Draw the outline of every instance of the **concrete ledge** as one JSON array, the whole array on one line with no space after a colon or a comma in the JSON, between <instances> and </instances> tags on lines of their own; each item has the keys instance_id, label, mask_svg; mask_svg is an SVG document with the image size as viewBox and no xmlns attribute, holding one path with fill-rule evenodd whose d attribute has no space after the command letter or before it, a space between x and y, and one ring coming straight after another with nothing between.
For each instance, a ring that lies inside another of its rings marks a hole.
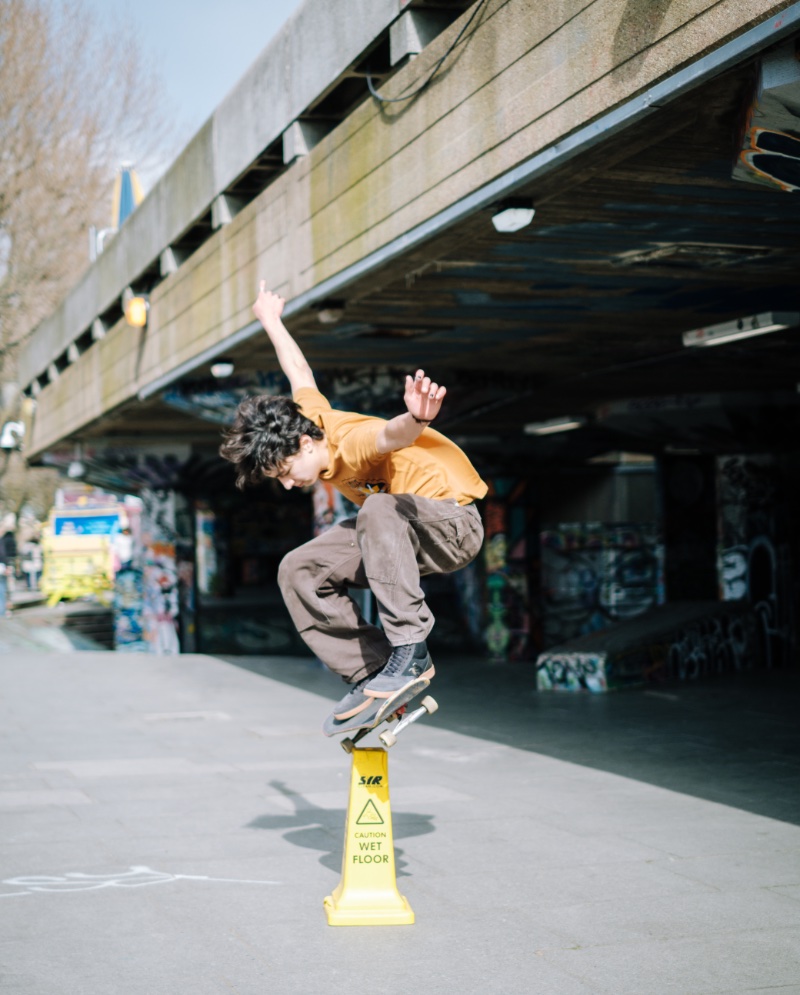
<instances>
[{"instance_id":1,"label":"concrete ledge","mask_svg":"<svg viewBox=\"0 0 800 995\"><path fill-rule=\"evenodd\" d=\"M762 663L757 620L751 606L741 602L684 602L661 606L641 616L607 630L588 634L555 647L537 656L537 690L588 691L597 693L624 687L679 680L686 680L749 669Z\"/></svg>"}]
</instances>

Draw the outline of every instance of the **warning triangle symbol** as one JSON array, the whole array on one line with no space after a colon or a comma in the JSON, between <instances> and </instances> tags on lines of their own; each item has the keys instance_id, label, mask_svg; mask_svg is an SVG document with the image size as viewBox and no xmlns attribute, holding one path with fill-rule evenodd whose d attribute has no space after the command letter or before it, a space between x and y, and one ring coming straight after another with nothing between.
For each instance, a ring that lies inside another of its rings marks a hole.
<instances>
[{"instance_id":1,"label":"warning triangle symbol","mask_svg":"<svg viewBox=\"0 0 800 995\"><path fill-rule=\"evenodd\" d=\"M384 821L371 798L367 803L356 821L356 825L374 825L383 824Z\"/></svg>"}]
</instances>

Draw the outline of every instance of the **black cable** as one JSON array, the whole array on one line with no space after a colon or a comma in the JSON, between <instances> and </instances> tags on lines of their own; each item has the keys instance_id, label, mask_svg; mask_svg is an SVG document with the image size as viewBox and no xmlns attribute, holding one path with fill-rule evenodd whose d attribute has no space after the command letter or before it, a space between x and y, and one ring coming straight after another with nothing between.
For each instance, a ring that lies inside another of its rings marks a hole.
<instances>
[{"instance_id":1,"label":"black cable","mask_svg":"<svg viewBox=\"0 0 800 995\"><path fill-rule=\"evenodd\" d=\"M381 96L374 87L372 76L367 72L366 81L370 94L381 103L394 103L403 102L411 99L427 88L443 64L453 51L479 12L486 4L488 0L479 0L472 13L450 46L434 65L429 75L419 87L410 93L396 98L386 98Z\"/></svg>"}]
</instances>

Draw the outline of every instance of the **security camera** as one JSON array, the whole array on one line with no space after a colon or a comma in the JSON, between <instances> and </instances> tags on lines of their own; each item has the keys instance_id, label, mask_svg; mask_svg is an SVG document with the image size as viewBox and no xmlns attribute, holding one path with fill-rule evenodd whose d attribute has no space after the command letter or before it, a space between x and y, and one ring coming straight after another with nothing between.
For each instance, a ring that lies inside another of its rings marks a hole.
<instances>
[{"instance_id":1,"label":"security camera","mask_svg":"<svg viewBox=\"0 0 800 995\"><path fill-rule=\"evenodd\" d=\"M25 425L21 422L12 422L5 423L0 434L0 449L10 450L21 448L21 443L25 433Z\"/></svg>"}]
</instances>

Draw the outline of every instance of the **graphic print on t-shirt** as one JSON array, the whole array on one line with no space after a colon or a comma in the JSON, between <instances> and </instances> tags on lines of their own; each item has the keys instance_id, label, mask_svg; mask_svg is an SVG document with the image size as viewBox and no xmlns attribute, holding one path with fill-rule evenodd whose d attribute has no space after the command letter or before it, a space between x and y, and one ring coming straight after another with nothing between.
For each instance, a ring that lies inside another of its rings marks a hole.
<instances>
[{"instance_id":1,"label":"graphic print on t-shirt","mask_svg":"<svg viewBox=\"0 0 800 995\"><path fill-rule=\"evenodd\" d=\"M386 480L369 480L365 481L354 478L346 481L347 486L363 496L367 497L373 494L386 492L389 488Z\"/></svg>"}]
</instances>

